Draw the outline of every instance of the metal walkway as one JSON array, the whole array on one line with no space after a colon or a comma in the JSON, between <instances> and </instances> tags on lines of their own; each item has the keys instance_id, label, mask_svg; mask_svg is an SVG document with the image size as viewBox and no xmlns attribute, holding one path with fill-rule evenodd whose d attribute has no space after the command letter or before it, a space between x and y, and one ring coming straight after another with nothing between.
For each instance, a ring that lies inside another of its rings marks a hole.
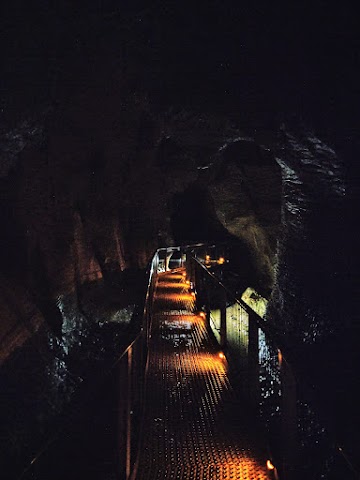
<instances>
[{"instance_id":1,"label":"metal walkway","mask_svg":"<svg viewBox=\"0 0 360 480\"><path fill-rule=\"evenodd\" d=\"M140 480L188 479L193 480L217 479L262 480L270 478L266 466L266 453L257 447L262 440L251 424L246 410L232 388L228 377L226 360L219 357L219 351L205 326L204 319L194 313L194 299L181 271L161 273L155 293L154 314L149 356L149 365L147 381L146 409L143 427L143 438L136 478Z\"/></svg>"}]
</instances>

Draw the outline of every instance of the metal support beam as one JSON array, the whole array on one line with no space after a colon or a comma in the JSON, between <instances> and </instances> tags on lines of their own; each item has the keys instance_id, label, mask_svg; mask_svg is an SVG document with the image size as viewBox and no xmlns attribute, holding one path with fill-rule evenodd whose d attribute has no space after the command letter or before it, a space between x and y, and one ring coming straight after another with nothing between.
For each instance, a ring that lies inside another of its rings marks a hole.
<instances>
[{"instance_id":1,"label":"metal support beam","mask_svg":"<svg viewBox=\"0 0 360 480\"><path fill-rule=\"evenodd\" d=\"M281 353L279 350L279 358L281 378L282 400L281 410L282 414L282 445L283 461L282 476L288 480L294 480L298 479L297 470L297 454L298 450L297 439L297 401L296 382L291 367L283 358Z\"/></svg>"},{"instance_id":2,"label":"metal support beam","mask_svg":"<svg viewBox=\"0 0 360 480\"><path fill-rule=\"evenodd\" d=\"M126 480L130 479L131 469L131 402L132 393L131 388L132 361L132 347L129 347L127 354L127 389L126 422Z\"/></svg>"},{"instance_id":3,"label":"metal support beam","mask_svg":"<svg viewBox=\"0 0 360 480\"><path fill-rule=\"evenodd\" d=\"M248 334L248 390L251 403L258 408L259 404L259 336L259 328L255 320L251 319L251 314L249 315Z\"/></svg>"},{"instance_id":4,"label":"metal support beam","mask_svg":"<svg viewBox=\"0 0 360 480\"><path fill-rule=\"evenodd\" d=\"M221 348L225 349L227 345L227 319L226 312L227 298L225 290L221 289L220 292L221 297L220 302L221 300L220 311L220 344Z\"/></svg>"}]
</instances>

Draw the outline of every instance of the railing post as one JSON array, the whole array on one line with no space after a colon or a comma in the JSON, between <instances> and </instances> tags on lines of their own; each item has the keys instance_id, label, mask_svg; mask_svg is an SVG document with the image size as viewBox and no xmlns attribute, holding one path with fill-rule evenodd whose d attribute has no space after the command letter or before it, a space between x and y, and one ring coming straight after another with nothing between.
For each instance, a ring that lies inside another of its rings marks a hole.
<instances>
[{"instance_id":1,"label":"railing post","mask_svg":"<svg viewBox=\"0 0 360 480\"><path fill-rule=\"evenodd\" d=\"M184 249L180 249L180 255L181 259L180 266L182 269L184 266L185 261L186 263L186 251Z\"/></svg>"},{"instance_id":2,"label":"railing post","mask_svg":"<svg viewBox=\"0 0 360 480\"><path fill-rule=\"evenodd\" d=\"M195 280L194 284L196 285L196 307L198 310L203 309L204 306L206 302L206 298L205 283L204 275L202 269L198 267L198 266L194 261L195 267Z\"/></svg>"},{"instance_id":3,"label":"railing post","mask_svg":"<svg viewBox=\"0 0 360 480\"><path fill-rule=\"evenodd\" d=\"M118 478L127 480L130 478L131 468L131 415L132 393L131 389L132 377L132 347L130 347L119 363L119 368L115 371L119 379L119 385L118 424L118 446L119 450L118 457Z\"/></svg>"},{"instance_id":4,"label":"railing post","mask_svg":"<svg viewBox=\"0 0 360 480\"><path fill-rule=\"evenodd\" d=\"M221 288L220 295L220 345L222 349L226 348L227 342L227 319L226 315L227 297L226 292L225 290Z\"/></svg>"},{"instance_id":5,"label":"railing post","mask_svg":"<svg viewBox=\"0 0 360 480\"><path fill-rule=\"evenodd\" d=\"M255 320L252 318L251 313L249 313L248 322L248 385L250 401L257 410L259 406L259 390L260 386L259 381L259 374L260 370L259 359L259 328Z\"/></svg>"},{"instance_id":6,"label":"railing post","mask_svg":"<svg viewBox=\"0 0 360 480\"><path fill-rule=\"evenodd\" d=\"M131 379L132 371L132 347L129 347L127 354L127 390L126 413L126 480L130 479L131 469L131 432L132 428L131 423L131 413L132 393L131 389L132 377Z\"/></svg>"},{"instance_id":7,"label":"railing post","mask_svg":"<svg viewBox=\"0 0 360 480\"><path fill-rule=\"evenodd\" d=\"M186 274L186 279L189 280L190 280L191 270L191 263L192 259L190 254L188 251L186 254L185 270Z\"/></svg>"},{"instance_id":8,"label":"railing post","mask_svg":"<svg viewBox=\"0 0 360 480\"><path fill-rule=\"evenodd\" d=\"M188 255L187 261L186 264L186 278L191 282L195 285L195 267L194 263L195 263L191 255Z\"/></svg>"},{"instance_id":9,"label":"railing post","mask_svg":"<svg viewBox=\"0 0 360 480\"><path fill-rule=\"evenodd\" d=\"M192 258L191 263L191 281L193 285L193 288L196 289L196 269L195 262Z\"/></svg>"},{"instance_id":10,"label":"railing post","mask_svg":"<svg viewBox=\"0 0 360 480\"><path fill-rule=\"evenodd\" d=\"M283 458L282 475L287 480L297 480L297 405L296 382L290 365L284 360L280 351L280 349L278 355L279 359L281 380L281 414L281 438L282 446L281 444Z\"/></svg>"},{"instance_id":11,"label":"railing post","mask_svg":"<svg viewBox=\"0 0 360 480\"><path fill-rule=\"evenodd\" d=\"M208 279L204 278L204 297L203 297L205 313L206 317L206 324L208 328L212 328L210 326L210 316L211 312L210 305L210 296L209 287L207 284L207 280Z\"/></svg>"},{"instance_id":12,"label":"railing post","mask_svg":"<svg viewBox=\"0 0 360 480\"><path fill-rule=\"evenodd\" d=\"M118 421L118 444L117 467L118 478L121 480L126 478L126 468L127 446L127 407L128 395L127 391L128 387L128 380L127 376L128 372L127 355L126 355L120 360L118 368L114 371L117 377L118 387L118 407L117 411Z\"/></svg>"}]
</instances>

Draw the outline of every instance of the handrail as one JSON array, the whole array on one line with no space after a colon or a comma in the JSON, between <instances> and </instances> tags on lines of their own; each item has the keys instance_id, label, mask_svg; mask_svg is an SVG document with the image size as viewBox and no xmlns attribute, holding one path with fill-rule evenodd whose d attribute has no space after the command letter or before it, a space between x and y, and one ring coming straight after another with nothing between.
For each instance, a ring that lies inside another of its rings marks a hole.
<instances>
[{"instance_id":1,"label":"handrail","mask_svg":"<svg viewBox=\"0 0 360 480\"><path fill-rule=\"evenodd\" d=\"M234 300L243 308L245 309L248 314L252 316L252 318L258 325L273 341L277 341L275 336L271 330L271 327L247 304L240 298L237 298L231 290L209 270L199 261L197 257L192 256L192 259L197 262L202 269L230 295L233 296Z\"/></svg>"},{"instance_id":2,"label":"handrail","mask_svg":"<svg viewBox=\"0 0 360 480\"><path fill-rule=\"evenodd\" d=\"M147 303L151 286L152 274L152 265L157 252L157 250L151 259L148 263L146 270L147 276L147 287L145 296L144 296L142 312L143 320L139 333L135 337L125 348L102 376L100 380L103 380L111 375L116 367L120 364L121 360L131 351L134 346L143 336L147 326L143 324L146 316ZM62 432L62 428L58 428L39 449L37 453L33 457L26 467L22 469L21 473L17 476L17 480L22 480L29 472L43 455L60 436Z\"/></svg>"},{"instance_id":3,"label":"handrail","mask_svg":"<svg viewBox=\"0 0 360 480\"><path fill-rule=\"evenodd\" d=\"M227 294L226 298L231 298L231 301L238 304L248 315L249 323L254 322L257 326L265 335L271 343L276 355L277 353L280 376L280 381L286 389L282 393L282 397L290 394L290 402L296 411L297 398L295 393L297 381L293 373L291 365L284 356L282 352L282 348L279 348L276 336L269 325L248 305L241 299L237 298L235 294L212 272L195 256L195 248L188 252L189 260L195 263L207 277ZM335 436L327 426L326 431L329 447L334 455L339 455L343 460L347 473L355 474L355 476L350 478L360 478L359 472L356 469L344 451L335 440ZM298 473L289 470L289 464L283 473L285 480L296 478ZM311 387L302 381L301 388L309 395ZM196 274L191 270L192 279L195 291L199 287L196 283ZM298 428L295 417L286 420L296 429ZM314 405L307 404L310 408L314 408ZM225 308L225 322L226 324L226 305ZM221 335L221 325L218 333ZM281 402L288 401L282 398ZM310 400L305 398L306 403ZM285 410L289 408L285 406ZM209 320L211 320L211 314Z\"/></svg>"},{"instance_id":4,"label":"handrail","mask_svg":"<svg viewBox=\"0 0 360 480\"><path fill-rule=\"evenodd\" d=\"M293 389L296 384L290 364L283 356L281 350L277 345L277 339L270 327L252 308L239 298L196 257L196 249L215 247L220 245L198 243L198 244L163 247L156 250L147 267L147 286L141 311L142 318L140 330L112 364L108 370L102 377L104 379L121 367L122 363L126 361L128 375L132 375L131 360L133 353L139 345L145 348L145 363L141 365L142 373L138 381L142 382L138 409L139 419L143 416L146 405L145 395L147 387L148 355L148 346L152 317L152 296L157 280L161 253L169 254L179 250L186 256L186 267L193 263L205 277L226 293L225 299L231 299L234 305L235 303L248 315L249 327L248 334L254 336L250 343L249 339L248 355L257 355L257 359L249 359L249 381L255 382L255 378L250 379L250 375L259 374L258 368L260 367L259 358L259 331L262 331L270 344L273 354L277 357L279 378L283 390L281 399L282 408L289 409L296 407L296 394ZM134 449L134 460L132 460L131 443L132 432L129 424L125 429L127 433L126 448L130 450L126 453L126 468L125 479L130 480L135 480L139 460L139 456L142 438L142 422L140 421L138 427L137 449ZM17 479L20 480L24 477L51 445L60 436L61 428L55 434L38 452L27 467ZM333 440L334 451L343 459L348 472L359 475L344 451ZM291 470L283 470L285 480L294 478ZM293 417L286 417L292 427L297 427ZM195 278L192 278L195 290L200 286L196 284ZM226 317L227 300L225 300L225 323ZM132 401L130 392L128 392L128 401ZM250 388L250 383L245 383L246 388ZM130 408L128 403L127 411L130 416ZM270 369L275 366L269 364ZM249 326L256 325L255 329ZM143 338L144 343L140 344Z\"/></svg>"}]
</instances>

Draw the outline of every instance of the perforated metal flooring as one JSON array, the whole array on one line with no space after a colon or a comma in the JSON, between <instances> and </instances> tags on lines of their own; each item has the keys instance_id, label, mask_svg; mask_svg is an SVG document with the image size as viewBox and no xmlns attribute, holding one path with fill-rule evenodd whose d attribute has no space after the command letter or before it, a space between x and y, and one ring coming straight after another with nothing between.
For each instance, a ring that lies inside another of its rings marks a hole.
<instances>
[{"instance_id":1,"label":"perforated metal flooring","mask_svg":"<svg viewBox=\"0 0 360 480\"><path fill-rule=\"evenodd\" d=\"M258 447L259 441L249 421L248 415L232 389L227 374L227 365L225 360L219 357L219 352L210 338L202 317L193 313L194 300L181 272L161 274L155 296L155 309L151 342L143 442L136 480L191 479L221 479L262 480L270 478L267 473L265 462L266 458Z\"/></svg>"}]
</instances>

